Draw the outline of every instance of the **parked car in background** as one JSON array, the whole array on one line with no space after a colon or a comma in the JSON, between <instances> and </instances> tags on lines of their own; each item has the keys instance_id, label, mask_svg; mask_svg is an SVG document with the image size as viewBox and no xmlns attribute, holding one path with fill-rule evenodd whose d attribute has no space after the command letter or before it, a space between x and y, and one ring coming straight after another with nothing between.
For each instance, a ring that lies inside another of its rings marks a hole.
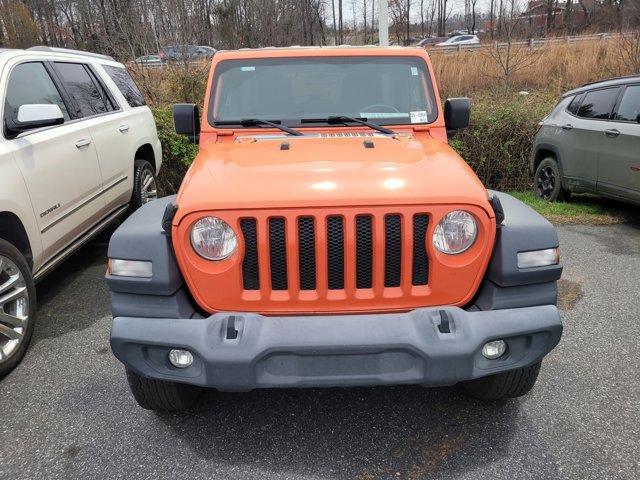
<instances>
[{"instance_id":1,"label":"parked car in background","mask_svg":"<svg viewBox=\"0 0 640 480\"><path fill-rule=\"evenodd\" d=\"M126 368L129 385L140 407L174 411L192 406L205 386L224 391L276 388L417 384L425 386L461 385L478 399L502 399L524 395L534 386L543 357L557 345L563 329L556 305L558 280L562 272L556 230L546 219L510 195L488 191L461 157L447 144L447 134L469 125L470 99L449 99L442 106L430 61L425 49L349 47L289 48L228 51L214 56L201 117L193 104L174 105L175 131L200 142L200 150L176 195L146 204L122 224L110 239L108 278L113 317L110 347Z\"/></svg>"},{"instance_id":2,"label":"parked car in background","mask_svg":"<svg viewBox=\"0 0 640 480\"><path fill-rule=\"evenodd\" d=\"M187 45L179 45L177 46L168 46L163 48L159 53L160 58L164 61L180 61L202 59L210 59L216 53L216 49L209 46Z\"/></svg>"},{"instance_id":3,"label":"parked car in background","mask_svg":"<svg viewBox=\"0 0 640 480\"><path fill-rule=\"evenodd\" d=\"M472 45L479 44L480 41L477 35L456 35L458 36L451 37L447 40L443 42L437 44L437 46L444 47L449 46L468 45Z\"/></svg>"},{"instance_id":4,"label":"parked car in background","mask_svg":"<svg viewBox=\"0 0 640 480\"><path fill-rule=\"evenodd\" d=\"M142 56L135 59L134 62L135 65L141 67L161 67L165 65L165 63L159 55L145 55L147 56Z\"/></svg>"},{"instance_id":5,"label":"parked car in background","mask_svg":"<svg viewBox=\"0 0 640 480\"><path fill-rule=\"evenodd\" d=\"M36 47L26 50L0 50L0 105L4 129L0 138L0 378L16 366L25 353L33 331L36 312L36 298L34 284L73 252L112 222L156 197L156 174L161 164L161 149L151 111L123 65L106 56L62 49Z\"/></svg>"},{"instance_id":6,"label":"parked car in background","mask_svg":"<svg viewBox=\"0 0 640 480\"><path fill-rule=\"evenodd\" d=\"M541 121L539 130L534 140L530 166L536 191L541 198L551 201L568 199L572 192L584 192L640 204L640 75L589 84L566 93L551 114Z\"/></svg>"},{"instance_id":7,"label":"parked car in background","mask_svg":"<svg viewBox=\"0 0 640 480\"><path fill-rule=\"evenodd\" d=\"M444 41L448 38L446 37L426 37L422 39L421 39L417 42L416 42L414 46L424 48L431 45L435 45Z\"/></svg>"}]
</instances>

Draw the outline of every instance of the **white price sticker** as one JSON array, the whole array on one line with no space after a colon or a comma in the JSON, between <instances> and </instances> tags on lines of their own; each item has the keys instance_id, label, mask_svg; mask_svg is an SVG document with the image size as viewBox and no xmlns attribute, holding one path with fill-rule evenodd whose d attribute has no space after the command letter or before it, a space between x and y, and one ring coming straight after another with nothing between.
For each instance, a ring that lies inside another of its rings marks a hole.
<instances>
[{"instance_id":1,"label":"white price sticker","mask_svg":"<svg viewBox=\"0 0 640 480\"><path fill-rule=\"evenodd\" d=\"M428 119L427 112L425 111L411 111L410 114L410 119L412 124L419 123L428 123Z\"/></svg>"}]
</instances>

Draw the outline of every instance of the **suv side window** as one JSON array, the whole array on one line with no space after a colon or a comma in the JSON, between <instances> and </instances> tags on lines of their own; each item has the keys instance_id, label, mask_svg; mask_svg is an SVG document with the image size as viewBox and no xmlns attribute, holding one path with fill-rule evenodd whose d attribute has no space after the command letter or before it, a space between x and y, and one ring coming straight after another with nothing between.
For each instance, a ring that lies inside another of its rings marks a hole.
<instances>
[{"instance_id":1,"label":"suv side window","mask_svg":"<svg viewBox=\"0 0 640 480\"><path fill-rule=\"evenodd\" d=\"M615 102L619 92L619 87L613 87L615 88L610 88L595 90L586 93L577 113L578 116L583 118L598 119L609 119Z\"/></svg>"},{"instance_id":2,"label":"suv side window","mask_svg":"<svg viewBox=\"0 0 640 480\"><path fill-rule=\"evenodd\" d=\"M107 73L114 82L131 107L137 107L146 105L145 100L134 81L126 70L125 68L103 65L103 67Z\"/></svg>"},{"instance_id":3,"label":"suv side window","mask_svg":"<svg viewBox=\"0 0 640 480\"><path fill-rule=\"evenodd\" d=\"M64 84L65 88L77 105L77 117L86 117L106 113L108 110L102 95L83 64L56 62L55 68Z\"/></svg>"},{"instance_id":4,"label":"suv side window","mask_svg":"<svg viewBox=\"0 0 640 480\"><path fill-rule=\"evenodd\" d=\"M633 85L626 88L614 118L616 120L622 121L637 122L640 120L640 85Z\"/></svg>"},{"instance_id":5,"label":"suv side window","mask_svg":"<svg viewBox=\"0 0 640 480\"><path fill-rule=\"evenodd\" d=\"M69 111L61 95L44 65L40 62L29 62L17 65L11 72L9 79L5 101L4 118L5 125L7 120L17 118L18 110L20 106L28 104L55 104L59 106L66 122L70 119Z\"/></svg>"},{"instance_id":6,"label":"suv side window","mask_svg":"<svg viewBox=\"0 0 640 480\"><path fill-rule=\"evenodd\" d=\"M102 80L98 77L96 73L91 67L87 66L87 70L97 88L102 96L108 111L115 111L120 109L111 92L107 88L104 84Z\"/></svg>"},{"instance_id":7,"label":"suv side window","mask_svg":"<svg viewBox=\"0 0 640 480\"><path fill-rule=\"evenodd\" d=\"M580 106L582 99L584 96L584 94L578 94L573 97L573 98L567 108L568 112L574 115L578 115L578 110Z\"/></svg>"}]
</instances>

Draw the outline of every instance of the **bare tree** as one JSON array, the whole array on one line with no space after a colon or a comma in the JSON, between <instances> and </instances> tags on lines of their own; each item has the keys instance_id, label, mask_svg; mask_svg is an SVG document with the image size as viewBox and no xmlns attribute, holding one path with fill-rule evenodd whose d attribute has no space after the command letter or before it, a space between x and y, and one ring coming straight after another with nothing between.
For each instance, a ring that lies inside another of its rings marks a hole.
<instances>
[{"instance_id":1,"label":"bare tree","mask_svg":"<svg viewBox=\"0 0 640 480\"><path fill-rule=\"evenodd\" d=\"M340 44L344 44L343 20L343 0L338 0L339 23L339 42Z\"/></svg>"},{"instance_id":2,"label":"bare tree","mask_svg":"<svg viewBox=\"0 0 640 480\"><path fill-rule=\"evenodd\" d=\"M636 28L640 25L640 4L630 5L626 13L626 24L620 25L621 33L621 37L619 42L616 47L617 51L616 58L606 58L607 65L607 69L612 76L617 76L640 72L640 29ZM627 28L629 31L622 31Z\"/></svg>"},{"instance_id":3,"label":"bare tree","mask_svg":"<svg viewBox=\"0 0 640 480\"><path fill-rule=\"evenodd\" d=\"M471 24L470 33L475 35L476 31L476 5L478 0L470 0L471 6Z\"/></svg>"},{"instance_id":4,"label":"bare tree","mask_svg":"<svg viewBox=\"0 0 640 480\"><path fill-rule=\"evenodd\" d=\"M410 42L410 18L411 0L389 0L389 13L397 43L408 45Z\"/></svg>"},{"instance_id":5,"label":"bare tree","mask_svg":"<svg viewBox=\"0 0 640 480\"><path fill-rule=\"evenodd\" d=\"M363 29L364 37L363 41L365 45L368 43L367 30L367 1L363 0ZM374 1L376 0L371 0Z\"/></svg>"},{"instance_id":6,"label":"bare tree","mask_svg":"<svg viewBox=\"0 0 640 480\"><path fill-rule=\"evenodd\" d=\"M439 36L446 36L446 23L449 15L448 4L448 0L436 0L437 4L437 22L438 26L437 30Z\"/></svg>"},{"instance_id":7,"label":"bare tree","mask_svg":"<svg viewBox=\"0 0 640 480\"><path fill-rule=\"evenodd\" d=\"M331 2L332 8L333 26L334 34L334 44L336 45L339 43L337 26L336 22L335 1L336 0L332 0Z\"/></svg>"},{"instance_id":8,"label":"bare tree","mask_svg":"<svg viewBox=\"0 0 640 480\"><path fill-rule=\"evenodd\" d=\"M495 0L490 0L489 23L490 21L490 36L492 40L494 38L495 24L494 26L495 18Z\"/></svg>"},{"instance_id":9,"label":"bare tree","mask_svg":"<svg viewBox=\"0 0 640 480\"><path fill-rule=\"evenodd\" d=\"M531 48L527 45L516 42L516 34L521 27L522 18L520 15L519 4L519 0L506 0L506 8L503 14L503 33L504 43L496 43L484 53L489 56L498 66L501 74L500 79L502 86L503 93L507 94L510 90L512 79L515 74L535 65L539 59L539 51Z\"/></svg>"}]
</instances>

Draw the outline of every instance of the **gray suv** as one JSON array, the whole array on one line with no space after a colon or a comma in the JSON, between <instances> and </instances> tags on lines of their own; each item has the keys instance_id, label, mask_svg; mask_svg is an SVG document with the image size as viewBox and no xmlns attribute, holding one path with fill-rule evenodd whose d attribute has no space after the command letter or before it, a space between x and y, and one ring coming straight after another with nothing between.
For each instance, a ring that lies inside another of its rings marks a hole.
<instances>
[{"instance_id":1,"label":"gray suv","mask_svg":"<svg viewBox=\"0 0 640 480\"><path fill-rule=\"evenodd\" d=\"M633 76L589 84L566 93L551 114L543 119L534 142L530 165L536 190L540 197L549 201L569 199L571 192L584 192L640 204L640 76Z\"/></svg>"}]
</instances>

